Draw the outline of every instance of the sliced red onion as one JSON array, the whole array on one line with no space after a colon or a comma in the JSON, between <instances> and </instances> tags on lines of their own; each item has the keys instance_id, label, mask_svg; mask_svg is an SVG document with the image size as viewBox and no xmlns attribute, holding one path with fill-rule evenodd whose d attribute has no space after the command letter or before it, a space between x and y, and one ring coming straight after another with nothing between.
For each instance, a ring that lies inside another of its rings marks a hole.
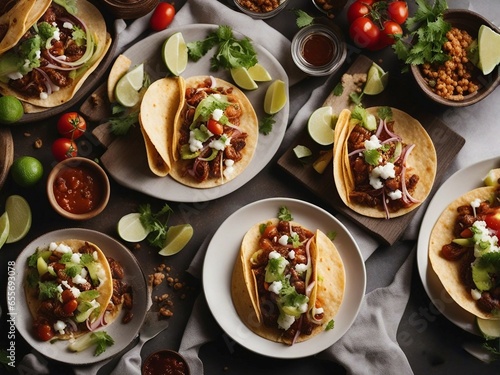
<instances>
[{"instance_id":1,"label":"sliced red onion","mask_svg":"<svg viewBox=\"0 0 500 375\"><path fill-rule=\"evenodd\" d=\"M385 132L392 138L397 138L395 139L401 140L402 138L398 135L395 133L390 131L388 127L386 122L384 121L383 125L384 127Z\"/></svg>"},{"instance_id":2,"label":"sliced red onion","mask_svg":"<svg viewBox=\"0 0 500 375\"><path fill-rule=\"evenodd\" d=\"M348 157L354 156L355 155L361 153L367 149L362 148L364 149L359 149L352 151L348 154Z\"/></svg>"},{"instance_id":3,"label":"sliced red onion","mask_svg":"<svg viewBox=\"0 0 500 375\"><path fill-rule=\"evenodd\" d=\"M386 217L386 219L389 219L390 217L390 213L387 205L386 198L385 190L383 188L382 190L382 197L384 210Z\"/></svg>"},{"instance_id":4,"label":"sliced red onion","mask_svg":"<svg viewBox=\"0 0 500 375\"><path fill-rule=\"evenodd\" d=\"M420 203L420 200L417 199L412 197L408 191L406 185L406 161L409 155L415 146L415 144L412 144L405 148L405 149L402 156L403 157L402 164L401 180L403 197L402 198L405 203L411 202L412 203Z\"/></svg>"},{"instance_id":5,"label":"sliced red onion","mask_svg":"<svg viewBox=\"0 0 500 375\"><path fill-rule=\"evenodd\" d=\"M38 68L34 68L35 70L41 74L43 78L43 82L47 90L47 95L51 95L52 91L52 85L49 77L48 76L42 69Z\"/></svg>"},{"instance_id":6,"label":"sliced red onion","mask_svg":"<svg viewBox=\"0 0 500 375\"><path fill-rule=\"evenodd\" d=\"M78 328L77 327L76 322L71 319L66 319L65 323L69 326L69 330L73 332L76 332Z\"/></svg>"},{"instance_id":7,"label":"sliced red onion","mask_svg":"<svg viewBox=\"0 0 500 375\"><path fill-rule=\"evenodd\" d=\"M378 137L376 138L380 138L381 133L385 126L385 120L380 119L379 121L379 125L378 126L375 135Z\"/></svg>"},{"instance_id":8,"label":"sliced red onion","mask_svg":"<svg viewBox=\"0 0 500 375\"><path fill-rule=\"evenodd\" d=\"M305 292L306 292L306 296L309 297L316 283L314 282L316 281L314 281L309 284L308 285Z\"/></svg>"}]
</instances>

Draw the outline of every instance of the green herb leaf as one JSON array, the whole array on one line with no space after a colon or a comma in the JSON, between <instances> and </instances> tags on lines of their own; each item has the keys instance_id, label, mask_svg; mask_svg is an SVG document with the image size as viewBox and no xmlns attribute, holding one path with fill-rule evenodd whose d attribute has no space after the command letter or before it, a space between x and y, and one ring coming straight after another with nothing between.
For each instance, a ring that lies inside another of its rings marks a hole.
<instances>
[{"instance_id":1,"label":"green herb leaf","mask_svg":"<svg viewBox=\"0 0 500 375\"><path fill-rule=\"evenodd\" d=\"M341 82L339 82L334 88L332 92L333 92L333 95L337 96L341 96L343 92L344 88Z\"/></svg>"},{"instance_id":2,"label":"green herb leaf","mask_svg":"<svg viewBox=\"0 0 500 375\"><path fill-rule=\"evenodd\" d=\"M334 328L334 320L332 320L334 319L330 320L327 324L325 328L325 332L326 331L330 330Z\"/></svg>"},{"instance_id":3,"label":"green herb leaf","mask_svg":"<svg viewBox=\"0 0 500 375\"><path fill-rule=\"evenodd\" d=\"M137 124L139 120L138 121L139 111L110 118L111 130L112 133L119 136L127 134L130 128L136 124Z\"/></svg>"},{"instance_id":4,"label":"green herb leaf","mask_svg":"<svg viewBox=\"0 0 500 375\"><path fill-rule=\"evenodd\" d=\"M58 283L57 283L53 281L48 281L44 282L40 282L38 283L39 289L39 298L40 300L44 300L54 298L58 295Z\"/></svg>"},{"instance_id":5,"label":"green herb leaf","mask_svg":"<svg viewBox=\"0 0 500 375\"><path fill-rule=\"evenodd\" d=\"M293 12L295 12L296 18L296 25L300 28L313 24L314 20L314 18L304 11L300 9L297 9Z\"/></svg>"},{"instance_id":6,"label":"green herb leaf","mask_svg":"<svg viewBox=\"0 0 500 375\"><path fill-rule=\"evenodd\" d=\"M161 210L157 213L153 213L149 204L139 206L140 219L141 223L149 232L147 239L150 244L157 247L162 248L165 246L167 230L168 230L168 222L170 215L173 211L168 204L165 204Z\"/></svg>"},{"instance_id":7,"label":"green herb leaf","mask_svg":"<svg viewBox=\"0 0 500 375\"><path fill-rule=\"evenodd\" d=\"M279 220L285 221L289 221L293 220L292 214L291 213L286 206L281 206L279 209L278 214L277 216Z\"/></svg>"},{"instance_id":8,"label":"green herb leaf","mask_svg":"<svg viewBox=\"0 0 500 375\"><path fill-rule=\"evenodd\" d=\"M381 107L377 110L377 114L379 118L387 121L391 121L392 119L392 110L390 107L384 106L382 107Z\"/></svg>"},{"instance_id":9,"label":"green herb leaf","mask_svg":"<svg viewBox=\"0 0 500 375\"><path fill-rule=\"evenodd\" d=\"M270 134L273 128L274 123L275 125L275 120L273 115L267 115L262 118L262 119L259 125L259 132L264 135L266 135Z\"/></svg>"}]
</instances>

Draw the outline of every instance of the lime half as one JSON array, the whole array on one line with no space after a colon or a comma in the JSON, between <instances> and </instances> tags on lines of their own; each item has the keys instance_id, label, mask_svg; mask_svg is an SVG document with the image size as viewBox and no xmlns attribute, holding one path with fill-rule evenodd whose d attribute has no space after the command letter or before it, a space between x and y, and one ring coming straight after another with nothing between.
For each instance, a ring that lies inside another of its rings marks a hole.
<instances>
[{"instance_id":1,"label":"lime half","mask_svg":"<svg viewBox=\"0 0 500 375\"><path fill-rule=\"evenodd\" d=\"M5 211L7 212L9 221L9 232L6 243L13 243L18 241L25 237L31 227L32 219L32 215L30 207L26 199L18 195L12 195L7 198L5 206Z\"/></svg>"},{"instance_id":2,"label":"lime half","mask_svg":"<svg viewBox=\"0 0 500 375\"><path fill-rule=\"evenodd\" d=\"M255 81L250 75L248 69L244 67L239 67L237 68L232 68L230 71L232 77L237 86L238 86L243 89L248 90L254 90L258 88L258 86Z\"/></svg>"},{"instance_id":3,"label":"lime half","mask_svg":"<svg viewBox=\"0 0 500 375\"><path fill-rule=\"evenodd\" d=\"M124 241L131 242L139 242L145 239L149 233L142 224L140 219L141 215L140 213L131 213L122 217L119 221L117 227L117 231L119 235Z\"/></svg>"},{"instance_id":4,"label":"lime half","mask_svg":"<svg viewBox=\"0 0 500 375\"><path fill-rule=\"evenodd\" d=\"M312 139L317 143L321 145L329 145L333 144L334 140L334 130L335 120L336 116L334 115L333 110L331 106L325 106L317 109L313 112L309 118L308 123L308 131Z\"/></svg>"},{"instance_id":5,"label":"lime half","mask_svg":"<svg viewBox=\"0 0 500 375\"><path fill-rule=\"evenodd\" d=\"M384 71L380 66L375 63L373 63L368 72L367 76L367 80L364 88L363 93L367 95L375 95L379 94L384 90L387 85L388 81L388 72L384 72Z\"/></svg>"},{"instance_id":6,"label":"lime half","mask_svg":"<svg viewBox=\"0 0 500 375\"><path fill-rule=\"evenodd\" d=\"M272 115L278 112L283 109L287 101L287 87L285 82L278 79L271 83L271 84L266 91L264 102L264 109L265 113Z\"/></svg>"},{"instance_id":7,"label":"lime half","mask_svg":"<svg viewBox=\"0 0 500 375\"><path fill-rule=\"evenodd\" d=\"M497 33L489 27L485 25L481 25L479 29L478 36L478 49L479 57L478 66L482 71L484 75L491 73L496 66L500 63L500 52L499 48L500 44L500 34Z\"/></svg>"},{"instance_id":8,"label":"lime half","mask_svg":"<svg viewBox=\"0 0 500 375\"><path fill-rule=\"evenodd\" d=\"M487 186L495 186L499 184L500 176L500 169L491 169L483 179L484 184Z\"/></svg>"},{"instance_id":9,"label":"lime half","mask_svg":"<svg viewBox=\"0 0 500 375\"><path fill-rule=\"evenodd\" d=\"M166 238L166 243L164 248L159 251L159 255L170 256L176 254L182 250L189 241L193 235L193 227L189 224L182 224L180 225L172 226L168 228Z\"/></svg>"},{"instance_id":10,"label":"lime half","mask_svg":"<svg viewBox=\"0 0 500 375\"><path fill-rule=\"evenodd\" d=\"M140 64L127 73L122 77L118 81L115 88L115 96L117 101L121 104L126 107L133 107L139 102L140 98L139 90L142 88L144 76L144 68L143 64Z\"/></svg>"},{"instance_id":11,"label":"lime half","mask_svg":"<svg viewBox=\"0 0 500 375\"><path fill-rule=\"evenodd\" d=\"M162 54L163 60L166 66L173 75L178 76L186 69L188 62L188 49L185 41L181 32L177 32L168 37L163 44L162 49Z\"/></svg>"},{"instance_id":12,"label":"lime half","mask_svg":"<svg viewBox=\"0 0 500 375\"><path fill-rule=\"evenodd\" d=\"M248 67L248 72L250 76L254 81L259 82L267 82L272 80L270 73L266 70L264 66L258 63L256 63L256 64L249 68Z\"/></svg>"},{"instance_id":13,"label":"lime half","mask_svg":"<svg viewBox=\"0 0 500 375\"><path fill-rule=\"evenodd\" d=\"M0 217L0 248L3 246L7 239L9 234L10 228L9 218L7 212L4 212Z\"/></svg>"},{"instance_id":14,"label":"lime half","mask_svg":"<svg viewBox=\"0 0 500 375\"><path fill-rule=\"evenodd\" d=\"M489 340L494 339L500 337L500 320L487 319L483 319L478 317L476 317L476 321L479 329L482 334L485 338Z\"/></svg>"}]
</instances>

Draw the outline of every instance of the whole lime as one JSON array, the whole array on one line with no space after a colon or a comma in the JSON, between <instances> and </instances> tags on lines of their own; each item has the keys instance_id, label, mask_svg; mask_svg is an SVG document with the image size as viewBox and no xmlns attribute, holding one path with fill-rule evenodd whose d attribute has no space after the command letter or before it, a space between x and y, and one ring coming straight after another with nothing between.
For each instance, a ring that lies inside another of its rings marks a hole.
<instances>
[{"instance_id":1,"label":"whole lime","mask_svg":"<svg viewBox=\"0 0 500 375\"><path fill-rule=\"evenodd\" d=\"M19 186L24 187L29 187L34 185L42 178L43 174L43 167L41 162L37 159L33 157L29 156L22 156L16 159L15 159L11 167L11 175L13 179Z\"/></svg>"},{"instance_id":2,"label":"whole lime","mask_svg":"<svg viewBox=\"0 0 500 375\"><path fill-rule=\"evenodd\" d=\"M15 97L10 95L0 96L0 124L10 124L14 123L18 121L23 117L24 111L23 105L19 99Z\"/></svg>"}]
</instances>

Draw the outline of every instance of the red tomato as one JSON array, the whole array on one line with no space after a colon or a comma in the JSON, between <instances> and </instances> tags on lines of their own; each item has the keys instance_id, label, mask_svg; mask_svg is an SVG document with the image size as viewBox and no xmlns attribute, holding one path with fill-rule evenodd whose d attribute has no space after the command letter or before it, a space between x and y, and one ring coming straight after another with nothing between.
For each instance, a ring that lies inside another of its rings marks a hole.
<instances>
[{"instance_id":1,"label":"red tomato","mask_svg":"<svg viewBox=\"0 0 500 375\"><path fill-rule=\"evenodd\" d=\"M406 2L407 1L393 1L388 4L387 8L387 12L391 20L401 25L405 22L408 17L408 6Z\"/></svg>"},{"instance_id":2,"label":"red tomato","mask_svg":"<svg viewBox=\"0 0 500 375\"><path fill-rule=\"evenodd\" d=\"M362 17L354 20L349 29L349 34L351 38L356 45L361 48L366 48L370 50L375 50L378 46L380 35L380 30L374 22L370 19L366 17Z\"/></svg>"},{"instance_id":3,"label":"red tomato","mask_svg":"<svg viewBox=\"0 0 500 375\"><path fill-rule=\"evenodd\" d=\"M207 125L207 129L212 133L216 135L220 135L223 134L223 125L219 123L219 122L212 118L211 117L208 121Z\"/></svg>"},{"instance_id":4,"label":"red tomato","mask_svg":"<svg viewBox=\"0 0 500 375\"><path fill-rule=\"evenodd\" d=\"M47 341L51 339L54 335L54 333L52 330L51 326L48 324L41 324L36 327L36 334L39 339L43 341Z\"/></svg>"},{"instance_id":5,"label":"red tomato","mask_svg":"<svg viewBox=\"0 0 500 375\"><path fill-rule=\"evenodd\" d=\"M166 3L160 2L157 6L153 12L150 19L150 28L155 31L160 31L165 29L169 26L173 19L175 15L175 8L171 3Z\"/></svg>"},{"instance_id":6,"label":"red tomato","mask_svg":"<svg viewBox=\"0 0 500 375\"><path fill-rule=\"evenodd\" d=\"M277 227L274 225L267 225L265 228L263 234L262 232L262 237L265 238L271 238L277 235L278 234Z\"/></svg>"},{"instance_id":7,"label":"red tomato","mask_svg":"<svg viewBox=\"0 0 500 375\"><path fill-rule=\"evenodd\" d=\"M72 291L68 289L65 289L61 294L62 302L65 303L66 303L74 299L74 297Z\"/></svg>"},{"instance_id":8,"label":"red tomato","mask_svg":"<svg viewBox=\"0 0 500 375\"><path fill-rule=\"evenodd\" d=\"M63 305L63 312L69 316L77 309L78 305L78 303L76 299L72 299Z\"/></svg>"},{"instance_id":9,"label":"red tomato","mask_svg":"<svg viewBox=\"0 0 500 375\"><path fill-rule=\"evenodd\" d=\"M366 1L361 0L357 0L350 5L347 12L347 18L350 25L355 19L363 17L369 14L370 10L370 4L367 4Z\"/></svg>"},{"instance_id":10,"label":"red tomato","mask_svg":"<svg viewBox=\"0 0 500 375\"><path fill-rule=\"evenodd\" d=\"M67 138L72 139L76 139L80 137L86 130L86 122L84 118L76 112L69 112L60 116L60 117L57 123L57 127L59 134Z\"/></svg>"},{"instance_id":11,"label":"red tomato","mask_svg":"<svg viewBox=\"0 0 500 375\"><path fill-rule=\"evenodd\" d=\"M379 46L381 48L394 44L396 40L396 36L401 36L403 33L401 26L397 23L393 21L385 21L383 25L384 26L382 30L380 35Z\"/></svg>"},{"instance_id":12,"label":"red tomato","mask_svg":"<svg viewBox=\"0 0 500 375\"><path fill-rule=\"evenodd\" d=\"M61 161L68 158L72 157L77 156L77 151L78 151L76 143L70 139L66 138L57 138L52 145L52 153L56 160Z\"/></svg>"},{"instance_id":13,"label":"red tomato","mask_svg":"<svg viewBox=\"0 0 500 375\"><path fill-rule=\"evenodd\" d=\"M500 211L497 211L496 213L489 215L488 214L485 218L485 221L487 225L488 228L498 231L500 230Z\"/></svg>"}]
</instances>

